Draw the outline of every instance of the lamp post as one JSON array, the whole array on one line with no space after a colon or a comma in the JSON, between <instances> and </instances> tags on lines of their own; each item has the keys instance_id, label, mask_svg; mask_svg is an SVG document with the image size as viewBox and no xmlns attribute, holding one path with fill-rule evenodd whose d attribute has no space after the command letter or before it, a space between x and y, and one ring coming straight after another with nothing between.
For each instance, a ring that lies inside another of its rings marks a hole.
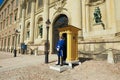
<instances>
[{"instance_id":1,"label":"lamp post","mask_svg":"<svg viewBox=\"0 0 120 80\"><path fill-rule=\"evenodd\" d=\"M45 63L48 63L48 60L49 56L48 58L49 53L48 48L49 50L49 40L48 42L49 34L49 26L51 23L49 19L46 21L46 24L47 34L46 38L47 36L47 39L45 45Z\"/></svg>"},{"instance_id":2,"label":"lamp post","mask_svg":"<svg viewBox=\"0 0 120 80\"><path fill-rule=\"evenodd\" d=\"M17 55L16 44L17 46L17 33L19 33L19 31L17 30L15 30L15 44L14 53L14 57L18 56Z\"/></svg>"}]
</instances>

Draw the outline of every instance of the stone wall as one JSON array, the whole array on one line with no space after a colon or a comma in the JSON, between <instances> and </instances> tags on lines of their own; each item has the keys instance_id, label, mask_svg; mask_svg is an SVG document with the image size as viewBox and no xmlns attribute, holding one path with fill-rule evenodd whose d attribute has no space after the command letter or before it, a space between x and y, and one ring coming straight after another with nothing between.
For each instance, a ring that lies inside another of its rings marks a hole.
<instances>
[{"instance_id":1,"label":"stone wall","mask_svg":"<svg viewBox=\"0 0 120 80\"><path fill-rule=\"evenodd\" d=\"M120 38L118 37L111 40L109 39L99 40L94 40L84 41L80 41L78 44L78 49L79 57L90 58L92 58L98 60L98 59L101 60L106 60L109 53L109 51L113 51L112 52L114 56L116 61L119 61L120 53Z\"/></svg>"}]
</instances>

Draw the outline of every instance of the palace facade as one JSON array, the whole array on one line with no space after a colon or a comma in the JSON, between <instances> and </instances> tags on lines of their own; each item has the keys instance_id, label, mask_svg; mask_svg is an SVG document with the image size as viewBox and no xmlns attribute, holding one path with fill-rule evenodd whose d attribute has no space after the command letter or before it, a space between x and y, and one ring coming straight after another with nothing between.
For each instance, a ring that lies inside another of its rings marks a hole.
<instances>
[{"instance_id":1,"label":"palace facade","mask_svg":"<svg viewBox=\"0 0 120 80\"><path fill-rule=\"evenodd\" d=\"M59 33L58 29L61 28L69 26L73 26L79 29L77 40L78 40L78 51L80 54L80 56L84 56L87 54L96 54L107 53L107 50L111 49L114 53L119 53L120 47L120 27L119 29L120 23L120 11L117 9L120 7L119 3L120 1L118 0L5 0L3 4L1 5L0 10L0 50L3 51L12 51L17 45L17 50L20 50L22 42L23 43L28 46L27 47L27 52L28 54L30 50L34 51L32 52L38 54L43 54L45 50L45 45L47 32L46 25L47 27L46 21L49 19L51 23L49 26L49 33L48 31L49 39L49 52L51 53L55 53L56 51L55 47L57 41L59 37ZM16 35L15 32L17 29L18 33ZM73 33L68 33L71 34Z\"/></svg>"}]
</instances>

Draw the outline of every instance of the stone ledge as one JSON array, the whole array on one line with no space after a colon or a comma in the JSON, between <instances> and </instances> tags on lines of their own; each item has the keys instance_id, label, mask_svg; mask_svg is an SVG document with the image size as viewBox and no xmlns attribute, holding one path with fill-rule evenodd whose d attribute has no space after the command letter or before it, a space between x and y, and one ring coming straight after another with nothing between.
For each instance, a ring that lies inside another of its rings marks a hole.
<instances>
[{"instance_id":1,"label":"stone ledge","mask_svg":"<svg viewBox=\"0 0 120 80\"><path fill-rule=\"evenodd\" d=\"M103 23L95 23L97 24L93 24L93 26L92 31L96 31L105 30L105 27Z\"/></svg>"}]
</instances>

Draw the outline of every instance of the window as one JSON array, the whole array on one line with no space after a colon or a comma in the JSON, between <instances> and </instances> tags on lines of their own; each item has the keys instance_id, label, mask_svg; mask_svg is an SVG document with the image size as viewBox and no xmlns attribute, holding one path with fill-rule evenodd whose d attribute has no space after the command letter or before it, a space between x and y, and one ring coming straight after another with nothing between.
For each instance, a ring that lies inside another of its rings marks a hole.
<instances>
[{"instance_id":1,"label":"window","mask_svg":"<svg viewBox=\"0 0 120 80\"><path fill-rule=\"evenodd\" d=\"M14 18L15 22L17 19L17 13L16 11Z\"/></svg>"},{"instance_id":2,"label":"window","mask_svg":"<svg viewBox=\"0 0 120 80\"><path fill-rule=\"evenodd\" d=\"M41 38L43 37L43 25L41 23L39 26L39 31L38 31Z\"/></svg>"},{"instance_id":3,"label":"window","mask_svg":"<svg viewBox=\"0 0 120 80\"><path fill-rule=\"evenodd\" d=\"M27 11L28 9L28 14L31 13L31 1L29 0L28 3L28 8Z\"/></svg>"},{"instance_id":4,"label":"window","mask_svg":"<svg viewBox=\"0 0 120 80\"><path fill-rule=\"evenodd\" d=\"M38 26L37 31L38 29L37 34L38 37L39 35L41 39L43 36L43 18L40 17L38 21Z\"/></svg>"},{"instance_id":5,"label":"window","mask_svg":"<svg viewBox=\"0 0 120 80\"><path fill-rule=\"evenodd\" d=\"M42 6L43 6L43 0L38 0L38 8Z\"/></svg>"},{"instance_id":6,"label":"window","mask_svg":"<svg viewBox=\"0 0 120 80\"><path fill-rule=\"evenodd\" d=\"M1 31L3 28L2 24L3 24L1 21Z\"/></svg>"},{"instance_id":7,"label":"window","mask_svg":"<svg viewBox=\"0 0 120 80\"><path fill-rule=\"evenodd\" d=\"M30 31L27 31L27 38L31 37L30 36Z\"/></svg>"},{"instance_id":8,"label":"window","mask_svg":"<svg viewBox=\"0 0 120 80\"><path fill-rule=\"evenodd\" d=\"M4 19L3 26L3 30L5 27L5 21Z\"/></svg>"},{"instance_id":9,"label":"window","mask_svg":"<svg viewBox=\"0 0 120 80\"><path fill-rule=\"evenodd\" d=\"M12 13L10 16L10 24L12 24Z\"/></svg>"},{"instance_id":10,"label":"window","mask_svg":"<svg viewBox=\"0 0 120 80\"><path fill-rule=\"evenodd\" d=\"M8 48L10 45L10 36L8 39Z\"/></svg>"},{"instance_id":11,"label":"window","mask_svg":"<svg viewBox=\"0 0 120 80\"><path fill-rule=\"evenodd\" d=\"M1 23L0 22L0 32L2 29Z\"/></svg>"},{"instance_id":12,"label":"window","mask_svg":"<svg viewBox=\"0 0 120 80\"><path fill-rule=\"evenodd\" d=\"M96 2L101 0L91 0L89 2L91 3Z\"/></svg>"},{"instance_id":13,"label":"window","mask_svg":"<svg viewBox=\"0 0 120 80\"><path fill-rule=\"evenodd\" d=\"M2 47L3 45L3 39L1 45Z\"/></svg>"},{"instance_id":14,"label":"window","mask_svg":"<svg viewBox=\"0 0 120 80\"><path fill-rule=\"evenodd\" d=\"M2 13L2 20L3 18L3 11Z\"/></svg>"},{"instance_id":15,"label":"window","mask_svg":"<svg viewBox=\"0 0 120 80\"><path fill-rule=\"evenodd\" d=\"M4 14L5 12L4 17L5 19L6 15L6 8Z\"/></svg>"},{"instance_id":16,"label":"window","mask_svg":"<svg viewBox=\"0 0 120 80\"><path fill-rule=\"evenodd\" d=\"M27 27L26 38L28 39L30 36L30 23L28 23Z\"/></svg>"},{"instance_id":17,"label":"window","mask_svg":"<svg viewBox=\"0 0 120 80\"><path fill-rule=\"evenodd\" d=\"M12 46L14 46L14 42L16 41L14 41L15 39L14 35L12 38Z\"/></svg>"},{"instance_id":18,"label":"window","mask_svg":"<svg viewBox=\"0 0 120 80\"><path fill-rule=\"evenodd\" d=\"M12 1L11 4L11 11L13 11L14 1Z\"/></svg>"},{"instance_id":19,"label":"window","mask_svg":"<svg viewBox=\"0 0 120 80\"><path fill-rule=\"evenodd\" d=\"M18 44L20 44L20 35L18 35Z\"/></svg>"},{"instance_id":20,"label":"window","mask_svg":"<svg viewBox=\"0 0 120 80\"><path fill-rule=\"evenodd\" d=\"M10 4L8 7L8 13L9 15L9 10Z\"/></svg>"},{"instance_id":21,"label":"window","mask_svg":"<svg viewBox=\"0 0 120 80\"><path fill-rule=\"evenodd\" d=\"M16 0L16 6L18 6L18 0Z\"/></svg>"},{"instance_id":22,"label":"window","mask_svg":"<svg viewBox=\"0 0 120 80\"><path fill-rule=\"evenodd\" d=\"M11 14L11 4L9 7L9 11Z\"/></svg>"},{"instance_id":23,"label":"window","mask_svg":"<svg viewBox=\"0 0 120 80\"><path fill-rule=\"evenodd\" d=\"M6 46L6 40L5 38L4 45L4 49Z\"/></svg>"},{"instance_id":24,"label":"window","mask_svg":"<svg viewBox=\"0 0 120 80\"><path fill-rule=\"evenodd\" d=\"M6 26L8 26L8 17L6 20Z\"/></svg>"}]
</instances>

